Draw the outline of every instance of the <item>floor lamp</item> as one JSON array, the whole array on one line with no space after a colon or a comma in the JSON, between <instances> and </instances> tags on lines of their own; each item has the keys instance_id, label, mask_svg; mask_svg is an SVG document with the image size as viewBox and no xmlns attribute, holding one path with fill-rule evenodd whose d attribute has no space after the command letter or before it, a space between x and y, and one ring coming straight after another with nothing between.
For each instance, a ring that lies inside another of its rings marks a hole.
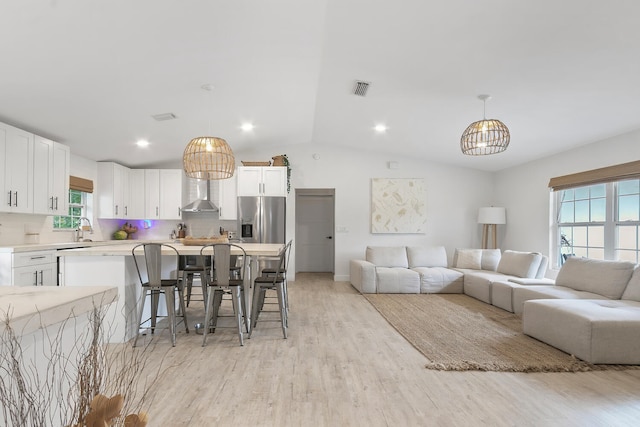
<instances>
[{"instance_id":1,"label":"floor lamp","mask_svg":"<svg viewBox=\"0 0 640 427\"><path fill-rule=\"evenodd\" d=\"M483 224L482 243L482 248L485 249L489 248L494 250L497 246L497 224L506 224L506 209L503 207L480 207L478 213L478 223ZM489 239L489 235L491 228L492 230L493 247L489 247L488 243Z\"/></svg>"}]
</instances>

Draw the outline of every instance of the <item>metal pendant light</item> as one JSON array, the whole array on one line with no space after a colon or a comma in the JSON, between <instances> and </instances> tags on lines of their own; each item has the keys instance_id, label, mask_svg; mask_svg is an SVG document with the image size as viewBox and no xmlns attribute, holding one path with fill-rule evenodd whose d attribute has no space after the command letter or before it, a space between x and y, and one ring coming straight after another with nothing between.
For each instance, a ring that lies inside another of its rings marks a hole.
<instances>
[{"instance_id":1,"label":"metal pendant light","mask_svg":"<svg viewBox=\"0 0 640 427\"><path fill-rule=\"evenodd\" d=\"M227 142L223 138L208 136L193 138L187 145L184 151L183 158L183 168L187 176L193 178L207 180L213 180L226 179L233 176L235 169L235 160L233 152ZM208 84L201 87L205 90L210 91L214 88Z\"/></svg>"},{"instance_id":2,"label":"metal pendant light","mask_svg":"<svg viewBox=\"0 0 640 427\"><path fill-rule=\"evenodd\" d=\"M486 100L490 99L490 95L479 95L478 98L483 101L484 107L483 120L477 121L471 124L467 127L462 135L460 143L463 154L470 155L488 155L502 152L506 150L510 141L510 133L505 124L498 120L494 119L486 119Z\"/></svg>"}]
</instances>

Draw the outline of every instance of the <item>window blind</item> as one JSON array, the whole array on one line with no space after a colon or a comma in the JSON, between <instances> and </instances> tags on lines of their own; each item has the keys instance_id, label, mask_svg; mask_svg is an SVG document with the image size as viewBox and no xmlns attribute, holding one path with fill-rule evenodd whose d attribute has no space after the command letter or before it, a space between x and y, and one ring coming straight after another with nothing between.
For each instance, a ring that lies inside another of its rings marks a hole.
<instances>
[{"instance_id":1,"label":"window blind","mask_svg":"<svg viewBox=\"0 0 640 427\"><path fill-rule=\"evenodd\" d=\"M640 178L640 161L626 163L572 174L551 178L548 186L554 191L570 188L608 182L616 181L624 179Z\"/></svg>"},{"instance_id":2,"label":"window blind","mask_svg":"<svg viewBox=\"0 0 640 427\"><path fill-rule=\"evenodd\" d=\"M69 185L70 189L84 192L89 193L93 193L93 181L91 180L78 177L74 176L69 176Z\"/></svg>"}]
</instances>

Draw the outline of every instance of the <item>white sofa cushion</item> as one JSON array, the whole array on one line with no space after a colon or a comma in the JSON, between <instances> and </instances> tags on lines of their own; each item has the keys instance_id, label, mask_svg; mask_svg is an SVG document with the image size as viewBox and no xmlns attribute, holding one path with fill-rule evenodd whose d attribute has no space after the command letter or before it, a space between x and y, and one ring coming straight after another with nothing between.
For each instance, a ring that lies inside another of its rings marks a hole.
<instances>
[{"instance_id":1,"label":"white sofa cushion","mask_svg":"<svg viewBox=\"0 0 640 427\"><path fill-rule=\"evenodd\" d=\"M406 249L404 246L396 247L379 247L367 246L365 259L378 267L399 267L408 268L408 263Z\"/></svg>"},{"instance_id":2,"label":"white sofa cushion","mask_svg":"<svg viewBox=\"0 0 640 427\"><path fill-rule=\"evenodd\" d=\"M536 278L542 257L541 253L525 252L521 252L509 250L505 250L503 253L497 268L497 272L508 275L529 278Z\"/></svg>"},{"instance_id":3,"label":"white sofa cushion","mask_svg":"<svg viewBox=\"0 0 640 427\"><path fill-rule=\"evenodd\" d=\"M474 251L481 250L481 263L480 268L474 268L475 270L479 270L496 271L499 262L501 257L501 253L500 249L456 249L454 253L452 267L455 268L470 268L468 267L458 267L458 258L461 251Z\"/></svg>"},{"instance_id":4,"label":"white sofa cushion","mask_svg":"<svg viewBox=\"0 0 640 427\"><path fill-rule=\"evenodd\" d=\"M640 302L612 300L538 300L524 303L523 328L524 333L549 344L577 357L592 363L615 364L640 364Z\"/></svg>"},{"instance_id":5,"label":"white sofa cushion","mask_svg":"<svg viewBox=\"0 0 640 427\"><path fill-rule=\"evenodd\" d=\"M629 300L640 301L640 267L636 266L635 270L624 291L622 295L621 299L625 300Z\"/></svg>"},{"instance_id":6,"label":"white sofa cushion","mask_svg":"<svg viewBox=\"0 0 640 427\"><path fill-rule=\"evenodd\" d=\"M496 271L502 256L500 249L483 249L482 252L481 269L489 271Z\"/></svg>"},{"instance_id":7,"label":"white sofa cushion","mask_svg":"<svg viewBox=\"0 0 640 427\"><path fill-rule=\"evenodd\" d=\"M445 267L416 267L411 270L418 272L420 276L420 293L463 293L463 273L459 271L450 269Z\"/></svg>"},{"instance_id":8,"label":"white sofa cushion","mask_svg":"<svg viewBox=\"0 0 640 427\"><path fill-rule=\"evenodd\" d=\"M408 246L406 250L408 261L408 268L421 267L447 267L447 256L445 246L429 247L414 247Z\"/></svg>"},{"instance_id":9,"label":"white sofa cushion","mask_svg":"<svg viewBox=\"0 0 640 427\"><path fill-rule=\"evenodd\" d=\"M410 269L396 267L392 268L382 267L376 267L377 283L377 293L420 293L420 274Z\"/></svg>"},{"instance_id":10,"label":"white sofa cushion","mask_svg":"<svg viewBox=\"0 0 640 427\"><path fill-rule=\"evenodd\" d=\"M565 262L560 270L556 279L556 285L567 287L577 290L599 294L611 299L620 299L633 273L635 266L633 263L624 261L608 261L577 257L569 257Z\"/></svg>"},{"instance_id":11,"label":"white sofa cushion","mask_svg":"<svg viewBox=\"0 0 640 427\"><path fill-rule=\"evenodd\" d=\"M456 262L454 267L459 268L480 270L482 266L482 249L456 249Z\"/></svg>"}]
</instances>

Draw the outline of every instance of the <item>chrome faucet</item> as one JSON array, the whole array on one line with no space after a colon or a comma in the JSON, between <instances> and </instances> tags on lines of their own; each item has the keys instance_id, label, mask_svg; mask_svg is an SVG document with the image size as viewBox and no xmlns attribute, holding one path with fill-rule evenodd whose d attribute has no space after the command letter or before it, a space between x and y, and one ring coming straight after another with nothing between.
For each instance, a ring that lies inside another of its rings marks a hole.
<instances>
[{"instance_id":1,"label":"chrome faucet","mask_svg":"<svg viewBox=\"0 0 640 427\"><path fill-rule=\"evenodd\" d=\"M93 235L93 229L90 220L86 217L80 217L79 221L79 225L77 229L76 230L76 240L77 242L85 240L84 239L84 231L85 231L82 225L83 220L87 222L89 229L89 233Z\"/></svg>"}]
</instances>

